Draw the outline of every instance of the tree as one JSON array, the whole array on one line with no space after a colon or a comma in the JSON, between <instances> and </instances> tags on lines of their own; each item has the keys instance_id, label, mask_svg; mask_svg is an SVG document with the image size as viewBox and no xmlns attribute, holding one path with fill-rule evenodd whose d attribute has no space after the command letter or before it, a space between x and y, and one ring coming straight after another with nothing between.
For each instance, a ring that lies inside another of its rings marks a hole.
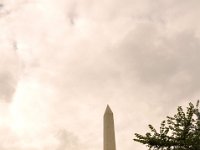
<instances>
[{"instance_id":1,"label":"tree","mask_svg":"<svg viewBox=\"0 0 200 150\"><path fill-rule=\"evenodd\" d=\"M186 112L186 114L180 105L177 109L177 114L176 114L172 117L167 116L167 119L161 122L161 124L159 132L151 125L149 125L150 131L143 135L136 133L135 134L136 138L132 139L135 141L144 144L151 150L200 150L200 113L198 107L199 109L199 101L197 101L196 107L191 103L190 102Z\"/></svg>"}]
</instances>

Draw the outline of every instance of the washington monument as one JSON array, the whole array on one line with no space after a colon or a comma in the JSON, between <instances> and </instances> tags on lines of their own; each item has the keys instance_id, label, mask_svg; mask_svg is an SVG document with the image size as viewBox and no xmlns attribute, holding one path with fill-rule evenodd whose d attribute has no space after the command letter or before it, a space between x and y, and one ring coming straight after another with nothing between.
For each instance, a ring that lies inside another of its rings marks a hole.
<instances>
[{"instance_id":1,"label":"washington monument","mask_svg":"<svg viewBox=\"0 0 200 150\"><path fill-rule=\"evenodd\" d=\"M115 135L114 122L113 113L108 104L104 114L104 121L103 136L104 137L103 142L103 146L104 146L103 150L116 150Z\"/></svg>"}]
</instances>

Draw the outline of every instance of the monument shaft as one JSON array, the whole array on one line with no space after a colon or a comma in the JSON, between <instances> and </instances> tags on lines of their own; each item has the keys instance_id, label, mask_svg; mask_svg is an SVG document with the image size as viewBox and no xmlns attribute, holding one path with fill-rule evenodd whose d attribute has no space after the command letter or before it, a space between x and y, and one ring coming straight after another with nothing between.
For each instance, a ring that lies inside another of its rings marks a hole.
<instances>
[{"instance_id":1,"label":"monument shaft","mask_svg":"<svg viewBox=\"0 0 200 150\"><path fill-rule=\"evenodd\" d=\"M104 150L116 150L115 136L114 121L113 113L110 108L108 105L104 114L104 128L103 132L104 138Z\"/></svg>"}]
</instances>

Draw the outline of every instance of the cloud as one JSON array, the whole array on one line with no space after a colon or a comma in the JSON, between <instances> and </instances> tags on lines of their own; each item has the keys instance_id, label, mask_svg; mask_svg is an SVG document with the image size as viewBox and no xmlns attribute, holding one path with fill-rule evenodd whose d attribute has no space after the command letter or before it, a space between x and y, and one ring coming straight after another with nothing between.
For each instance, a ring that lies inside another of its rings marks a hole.
<instances>
[{"instance_id":1,"label":"cloud","mask_svg":"<svg viewBox=\"0 0 200 150\"><path fill-rule=\"evenodd\" d=\"M0 83L1 81L0 88L0 100L9 102L10 101L11 101L13 95L16 89L17 83L19 79L21 70L21 64L15 51L13 47L12 48L12 43L8 43L3 39L1 39L1 53L0 60L1 58L0 65L1 68L0 73Z\"/></svg>"},{"instance_id":2,"label":"cloud","mask_svg":"<svg viewBox=\"0 0 200 150\"><path fill-rule=\"evenodd\" d=\"M10 101L12 97L13 93L14 95L15 88L15 84L16 84L14 80L13 82L13 79L12 74L4 72L2 74L1 72L0 79L1 85L0 89L1 93L0 92L1 98L2 99L6 101Z\"/></svg>"},{"instance_id":3,"label":"cloud","mask_svg":"<svg viewBox=\"0 0 200 150\"><path fill-rule=\"evenodd\" d=\"M172 37L164 34L153 24L141 24L125 37L122 43L118 48L119 54L118 59L127 69L127 73L132 74L133 78L135 73L140 79L143 84L151 86L152 85L157 85L167 92L173 93L182 97L192 95L199 91L198 87L199 87L198 83L199 69L198 70L199 59L198 58L200 55L198 50L200 46L199 39L193 31L186 31L177 33Z\"/></svg>"},{"instance_id":4,"label":"cloud","mask_svg":"<svg viewBox=\"0 0 200 150\"><path fill-rule=\"evenodd\" d=\"M43 0L20 1L3 1L6 9L13 13L8 14L1 13L0 24L1 59L0 64L0 98L10 102L5 111L0 112L1 116L7 116L3 118L4 125L12 131L10 136L17 142L11 149L21 149L38 150L47 149L51 150L70 149L102 149L102 117L106 104L109 103L115 112L117 143L118 149L144 149L132 141L134 131L143 131L147 128L140 128L150 123L158 123L159 119L174 109L176 104L180 104L187 98L198 96L199 92L199 84L198 80L199 72L198 66L199 62L199 40L200 34L198 17L199 11L198 1L150 1L144 0L132 1L128 0L122 1L118 0L112 1L95 1L89 0L83 1L59 0L55 1ZM8 141L2 149L11 148ZM0 103L1 108L4 104Z\"/></svg>"},{"instance_id":5,"label":"cloud","mask_svg":"<svg viewBox=\"0 0 200 150\"><path fill-rule=\"evenodd\" d=\"M57 149L58 150L75 150L79 148L80 148L78 144L78 140L77 137L73 136L73 134L69 133L65 130L61 130L57 133L56 137L57 137L59 141L59 145Z\"/></svg>"}]
</instances>

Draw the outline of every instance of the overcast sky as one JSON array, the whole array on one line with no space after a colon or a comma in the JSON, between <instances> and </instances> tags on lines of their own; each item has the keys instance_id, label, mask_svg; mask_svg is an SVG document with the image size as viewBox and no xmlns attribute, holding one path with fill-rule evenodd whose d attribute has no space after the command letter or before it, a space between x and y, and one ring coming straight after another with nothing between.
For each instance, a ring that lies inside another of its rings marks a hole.
<instances>
[{"instance_id":1,"label":"overcast sky","mask_svg":"<svg viewBox=\"0 0 200 150\"><path fill-rule=\"evenodd\" d=\"M159 126L161 121L168 115L175 113L178 105L186 106L190 101L195 103L200 97L200 6L200 0L90 0L0 0L0 136L0 150L103 150L103 114L108 103L114 112L116 133L116 144L118 150L146 150L146 147L133 141L134 133L146 133L148 124Z\"/></svg>"}]
</instances>

